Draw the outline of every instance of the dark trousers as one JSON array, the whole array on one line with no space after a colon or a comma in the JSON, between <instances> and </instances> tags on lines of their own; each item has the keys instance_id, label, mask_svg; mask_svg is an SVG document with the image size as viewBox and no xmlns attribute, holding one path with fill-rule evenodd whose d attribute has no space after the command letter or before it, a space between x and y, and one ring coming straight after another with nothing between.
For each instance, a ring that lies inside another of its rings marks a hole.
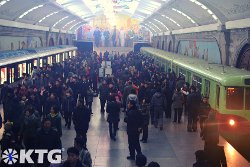
<instances>
[{"instance_id":1,"label":"dark trousers","mask_svg":"<svg viewBox=\"0 0 250 167\"><path fill-rule=\"evenodd\" d=\"M72 126L71 125L72 113L73 112L65 112L64 115L65 121L68 127Z\"/></svg>"},{"instance_id":2,"label":"dark trousers","mask_svg":"<svg viewBox=\"0 0 250 167\"><path fill-rule=\"evenodd\" d=\"M207 118L208 117L203 116L199 116L200 129L203 130L204 125Z\"/></svg>"},{"instance_id":3,"label":"dark trousers","mask_svg":"<svg viewBox=\"0 0 250 167\"><path fill-rule=\"evenodd\" d=\"M148 125L144 125L142 129L142 133L143 135L142 136L142 140L143 140L147 141L148 137Z\"/></svg>"},{"instance_id":4,"label":"dark trousers","mask_svg":"<svg viewBox=\"0 0 250 167\"><path fill-rule=\"evenodd\" d=\"M116 133L118 128L118 122L111 122L110 120L109 125L109 133L111 138L114 137L116 137Z\"/></svg>"},{"instance_id":5,"label":"dark trousers","mask_svg":"<svg viewBox=\"0 0 250 167\"><path fill-rule=\"evenodd\" d=\"M106 100L100 99L101 107L101 112L105 112L104 106L105 107Z\"/></svg>"},{"instance_id":6,"label":"dark trousers","mask_svg":"<svg viewBox=\"0 0 250 167\"><path fill-rule=\"evenodd\" d=\"M188 121L187 130L190 131L197 131L197 123L198 119L197 118L197 114L195 113L188 113Z\"/></svg>"},{"instance_id":7,"label":"dark trousers","mask_svg":"<svg viewBox=\"0 0 250 167\"><path fill-rule=\"evenodd\" d=\"M151 123L151 125L154 125L154 111L152 110L150 110Z\"/></svg>"},{"instance_id":8,"label":"dark trousers","mask_svg":"<svg viewBox=\"0 0 250 167\"><path fill-rule=\"evenodd\" d=\"M75 132L76 130L76 137L81 137L83 140L84 144L88 143L87 142L87 131L83 130L77 130L76 128Z\"/></svg>"},{"instance_id":9,"label":"dark trousers","mask_svg":"<svg viewBox=\"0 0 250 167\"><path fill-rule=\"evenodd\" d=\"M135 157L135 152L136 150L137 154L141 154L141 149L139 139L139 133L135 134L128 134L128 140L129 148L130 156Z\"/></svg>"},{"instance_id":10,"label":"dark trousers","mask_svg":"<svg viewBox=\"0 0 250 167\"><path fill-rule=\"evenodd\" d=\"M181 118L183 109L181 108L175 108L174 111L174 122L177 122L177 116L178 118L178 122L180 123L181 122Z\"/></svg>"},{"instance_id":11,"label":"dark trousers","mask_svg":"<svg viewBox=\"0 0 250 167\"><path fill-rule=\"evenodd\" d=\"M92 114L92 102L89 102L86 104L89 109L91 112Z\"/></svg>"},{"instance_id":12,"label":"dark trousers","mask_svg":"<svg viewBox=\"0 0 250 167\"><path fill-rule=\"evenodd\" d=\"M173 104L170 103L168 104L167 104L165 112L165 118L171 118L171 105Z\"/></svg>"}]
</instances>

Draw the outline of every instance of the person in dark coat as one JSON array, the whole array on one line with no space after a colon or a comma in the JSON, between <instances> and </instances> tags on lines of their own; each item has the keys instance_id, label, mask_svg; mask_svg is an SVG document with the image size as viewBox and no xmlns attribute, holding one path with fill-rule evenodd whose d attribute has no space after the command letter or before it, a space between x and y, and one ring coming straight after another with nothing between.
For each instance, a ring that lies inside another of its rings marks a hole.
<instances>
[{"instance_id":1,"label":"person in dark coat","mask_svg":"<svg viewBox=\"0 0 250 167\"><path fill-rule=\"evenodd\" d=\"M109 124L109 130L110 138L115 141L116 139L116 133L118 129L118 125L120 120L120 115L119 117L120 111L120 107L121 107L120 103L116 101L115 97L113 96L111 99L111 101L107 103L107 111L108 115L107 120Z\"/></svg>"},{"instance_id":2,"label":"person in dark coat","mask_svg":"<svg viewBox=\"0 0 250 167\"><path fill-rule=\"evenodd\" d=\"M61 142L60 137L56 129L53 129L52 126L51 122L49 119L45 118L42 123L42 127L37 131L36 138L36 148L39 149L45 149L49 151L55 149L61 149ZM48 161L46 156L44 156L44 162L43 166L49 166L50 163Z\"/></svg>"},{"instance_id":3,"label":"person in dark coat","mask_svg":"<svg viewBox=\"0 0 250 167\"><path fill-rule=\"evenodd\" d=\"M143 82L142 82L139 88L138 93L138 98L140 105L142 102L146 97L146 87L145 87Z\"/></svg>"},{"instance_id":4,"label":"person in dark coat","mask_svg":"<svg viewBox=\"0 0 250 167\"><path fill-rule=\"evenodd\" d=\"M0 99L3 105L4 120L4 124L5 123L7 122L7 118L6 120L7 117L5 118L6 114L7 116L6 112L6 102L8 93L10 90L9 85L8 87L7 81L5 81L3 87L1 89L1 94L0 98L2 99Z\"/></svg>"},{"instance_id":5,"label":"person in dark coat","mask_svg":"<svg viewBox=\"0 0 250 167\"><path fill-rule=\"evenodd\" d=\"M130 82L129 80L127 84L129 84L124 88L123 93L123 105L125 109L127 106L127 98L133 88L131 80Z\"/></svg>"},{"instance_id":6,"label":"person in dark coat","mask_svg":"<svg viewBox=\"0 0 250 167\"><path fill-rule=\"evenodd\" d=\"M136 103L136 101L131 100L128 102L127 121L127 128L128 140L130 156L127 157L128 160L135 160L135 152L136 150L137 154L142 154L139 140L139 136L141 129L143 125L143 119L141 114L137 108Z\"/></svg>"},{"instance_id":7,"label":"person in dark coat","mask_svg":"<svg viewBox=\"0 0 250 167\"><path fill-rule=\"evenodd\" d=\"M59 136L61 137L62 135L61 119L61 117L57 107L56 106L52 106L50 110L50 115L49 113L47 117L51 122L51 126L52 128L57 130Z\"/></svg>"},{"instance_id":8,"label":"person in dark coat","mask_svg":"<svg viewBox=\"0 0 250 167\"><path fill-rule=\"evenodd\" d=\"M31 105L34 109L35 110L39 112L40 116L42 115L42 109L39 97L35 94L33 93L32 93L29 98L27 103L29 104L27 105Z\"/></svg>"},{"instance_id":9,"label":"person in dark coat","mask_svg":"<svg viewBox=\"0 0 250 167\"><path fill-rule=\"evenodd\" d=\"M209 113L211 109L211 107L209 103L208 104L208 99L207 97L203 97L199 112L199 118L200 128L202 132L206 119L207 120Z\"/></svg>"},{"instance_id":10,"label":"person in dark coat","mask_svg":"<svg viewBox=\"0 0 250 167\"><path fill-rule=\"evenodd\" d=\"M36 133L38 129L40 126L40 120L35 116L35 112L33 108L31 107L29 107L24 113L24 117L22 122L21 127L19 134L19 139L22 139L25 147L27 149L35 149L36 144L35 141L36 137Z\"/></svg>"},{"instance_id":11,"label":"person in dark coat","mask_svg":"<svg viewBox=\"0 0 250 167\"><path fill-rule=\"evenodd\" d=\"M62 104L62 112L64 116L65 120L65 127L68 127L69 130L71 126L72 115L74 111L75 107L75 101L70 92L71 91L67 91L66 93L66 97L63 99Z\"/></svg>"},{"instance_id":12,"label":"person in dark coat","mask_svg":"<svg viewBox=\"0 0 250 167\"><path fill-rule=\"evenodd\" d=\"M155 128L157 128L159 123L160 129L161 130L163 130L163 114L166 107L166 99L162 93L161 94L161 90L159 87L156 92L153 96L151 100L150 107L150 109L154 114L153 113L154 117L154 122L153 120Z\"/></svg>"},{"instance_id":13,"label":"person in dark coat","mask_svg":"<svg viewBox=\"0 0 250 167\"><path fill-rule=\"evenodd\" d=\"M172 98L173 104L172 102L172 107L174 111L174 121L172 122L177 122L177 116L178 118L178 123L181 123L181 118L183 109L184 99L183 95L180 88L178 86L176 90L176 91L173 96Z\"/></svg>"},{"instance_id":14,"label":"person in dark coat","mask_svg":"<svg viewBox=\"0 0 250 167\"><path fill-rule=\"evenodd\" d=\"M52 106L56 106L57 109L60 109L60 106L59 101L55 94L53 93L51 93L49 97L47 99L45 105L45 110L43 111L46 116L48 115Z\"/></svg>"},{"instance_id":15,"label":"person in dark coat","mask_svg":"<svg viewBox=\"0 0 250 167\"><path fill-rule=\"evenodd\" d=\"M224 149L224 147L222 146L214 145L212 146L212 145L210 146L204 150L205 152L205 156L209 167L227 167L227 163L225 154Z\"/></svg>"},{"instance_id":16,"label":"person in dark coat","mask_svg":"<svg viewBox=\"0 0 250 167\"><path fill-rule=\"evenodd\" d=\"M88 87L87 93L86 104L89 109L91 112L92 114L92 106L94 94L94 91L90 88L92 87Z\"/></svg>"},{"instance_id":17,"label":"person in dark coat","mask_svg":"<svg viewBox=\"0 0 250 167\"><path fill-rule=\"evenodd\" d=\"M99 86L99 93L100 93L99 97L101 105L101 112L103 113L105 112L105 108L104 110L106 102L108 98L108 87L106 81L107 80L103 80L102 84Z\"/></svg>"},{"instance_id":18,"label":"person in dark coat","mask_svg":"<svg viewBox=\"0 0 250 167\"><path fill-rule=\"evenodd\" d=\"M89 125L91 114L90 110L85 106L84 106L82 98L80 101L80 98L77 102L77 106L75 112L73 114L73 122L75 127L76 135L77 136L79 136L83 138L86 145L87 139L87 133L89 126Z\"/></svg>"},{"instance_id":19,"label":"person in dark coat","mask_svg":"<svg viewBox=\"0 0 250 167\"><path fill-rule=\"evenodd\" d=\"M143 136L142 134L142 139L140 141L144 142L142 143L147 143L148 135L148 128L150 116L150 111L149 113L150 107L150 105L146 103L146 100L144 99L141 106L141 110L143 118L143 123L142 132Z\"/></svg>"},{"instance_id":20,"label":"person in dark coat","mask_svg":"<svg viewBox=\"0 0 250 167\"><path fill-rule=\"evenodd\" d=\"M197 130L197 125L199 109L200 109L201 97L200 93L196 91L196 87L195 86L191 86L191 92L187 97L188 114L188 120L187 131L189 132L193 132L191 131L196 132Z\"/></svg>"},{"instance_id":21,"label":"person in dark coat","mask_svg":"<svg viewBox=\"0 0 250 167\"><path fill-rule=\"evenodd\" d=\"M193 167L209 167L206 161L205 153L204 150L199 150L195 152L196 160L196 161L193 165Z\"/></svg>"},{"instance_id":22,"label":"person in dark coat","mask_svg":"<svg viewBox=\"0 0 250 167\"><path fill-rule=\"evenodd\" d=\"M79 154L80 154L78 149L73 147L70 147L69 149L68 147L67 154L68 155L67 160L59 167L83 167L83 166L80 161L79 158Z\"/></svg>"}]
</instances>

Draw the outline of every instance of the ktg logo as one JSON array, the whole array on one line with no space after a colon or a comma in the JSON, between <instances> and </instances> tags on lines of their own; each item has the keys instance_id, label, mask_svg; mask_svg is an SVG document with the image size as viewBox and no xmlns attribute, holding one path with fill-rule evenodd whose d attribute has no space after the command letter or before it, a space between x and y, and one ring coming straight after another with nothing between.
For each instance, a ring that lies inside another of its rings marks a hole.
<instances>
[{"instance_id":1,"label":"ktg logo","mask_svg":"<svg viewBox=\"0 0 250 167\"><path fill-rule=\"evenodd\" d=\"M43 164L44 162L45 154L47 154L47 158L48 162L55 164L57 164L61 163L62 159L62 154L61 156L62 150L58 149L51 150L51 151L40 149L35 149L37 150L32 149L25 151L27 150L20 150L19 155L18 152L16 150L12 149L6 149L2 154L2 158L3 162L9 165L15 164L16 163L25 164L26 162L30 164L34 164L35 163L32 159L31 156L34 152L35 153L39 156L37 156L37 161L35 161L39 164Z\"/></svg>"}]
</instances>

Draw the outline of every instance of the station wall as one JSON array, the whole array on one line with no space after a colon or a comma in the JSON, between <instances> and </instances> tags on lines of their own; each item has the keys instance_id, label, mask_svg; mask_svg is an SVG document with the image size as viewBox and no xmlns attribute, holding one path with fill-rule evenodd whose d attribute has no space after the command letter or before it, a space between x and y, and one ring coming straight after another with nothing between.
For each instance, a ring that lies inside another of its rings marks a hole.
<instances>
[{"instance_id":1,"label":"station wall","mask_svg":"<svg viewBox=\"0 0 250 167\"><path fill-rule=\"evenodd\" d=\"M172 52L186 55L204 59L211 63L216 63L220 64L233 66L240 67L239 63L239 59L242 59L242 50L247 48L244 46L249 46L250 42L250 28L243 29L237 29L221 31L202 32L196 33L180 34L172 35L154 36L152 39L152 46L156 48ZM243 59L248 61L250 57ZM246 63L245 61L240 63Z\"/></svg>"},{"instance_id":2,"label":"station wall","mask_svg":"<svg viewBox=\"0 0 250 167\"><path fill-rule=\"evenodd\" d=\"M9 50L14 50L32 48L43 47L61 45L73 45L73 40L75 39L75 35L73 34L68 34L57 32L59 33L52 32L40 31L36 30L24 29L9 27L0 26L0 51Z\"/></svg>"}]
</instances>

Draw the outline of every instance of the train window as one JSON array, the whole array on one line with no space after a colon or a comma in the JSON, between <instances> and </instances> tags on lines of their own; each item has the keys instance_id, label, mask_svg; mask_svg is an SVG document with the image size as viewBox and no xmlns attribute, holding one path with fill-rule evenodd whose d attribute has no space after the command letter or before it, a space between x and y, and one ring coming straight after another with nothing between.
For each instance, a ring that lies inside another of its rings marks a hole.
<instances>
[{"instance_id":1,"label":"train window","mask_svg":"<svg viewBox=\"0 0 250 167\"><path fill-rule=\"evenodd\" d=\"M210 93L210 81L209 81L205 79L205 92L204 96L209 97Z\"/></svg>"},{"instance_id":2,"label":"train window","mask_svg":"<svg viewBox=\"0 0 250 167\"><path fill-rule=\"evenodd\" d=\"M186 79L186 71L183 69L179 68L179 76L184 76Z\"/></svg>"},{"instance_id":3,"label":"train window","mask_svg":"<svg viewBox=\"0 0 250 167\"><path fill-rule=\"evenodd\" d=\"M37 67L37 60L35 58L33 65Z\"/></svg>"},{"instance_id":4,"label":"train window","mask_svg":"<svg viewBox=\"0 0 250 167\"><path fill-rule=\"evenodd\" d=\"M216 85L216 105L219 109L220 103L220 86L218 85Z\"/></svg>"},{"instance_id":5,"label":"train window","mask_svg":"<svg viewBox=\"0 0 250 167\"><path fill-rule=\"evenodd\" d=\"M243 109L244 97L244 88L238 87L227 87L226 90L226 108L228 109L237 110L241 110Z\"/></svg>"},{"instance_id":6,"label":"train window","mask_svg":"<svg viewBox=\"0 0 250 167\"><path fill-rule=\"evenodd\" d=\"M245 85L250 85L250 79L245 79Z\"/></svg>"},{"instance_id":7,"label":"train window","mask_svg":"<svg viewBox=\"0 0 250 167\"><path fill-rule=\"evenodd\" d=\"M246 110L250 110L250 88L246 88L245 102L245 108Z\"/></svg>"},{"instance_id":8,"label":"train window","mask_svg":"<svg viewBox=\"0 0 250 167\"><path fill-rule=\"evenodd\" d=\"M199 90L200 91L201 91L202 85L202 78L199 77L195 75L193 75L192 85L196 86Z\"/></svg>"},{"instance_id":9,"label":"train window","mask_svg":"<svg viewBox=\"0 0 250 167\"><path fill-rule=\"evenodd\" d=\"M7 82L7 69L5 68L1 68L1 84L3 84L6 80Z\"/></svg>"},{"instance_id":10,"label":"train window","mask_svg":"<svg viewBox=\"0 0 250 167\"><path fill-rule=\"evenodd\" d=\"M43 67L43 59L38 60L40 61L39 64L40 67Z\"/></svg>"},{"instance_id":11,"label":"train window","mask_svg":"<svg viewBox=\"0 0 250 167\"><path fill-rule=\"evenodd\" d=\"M26 63L23 63L22 66L23 73L24 73L28 72L26 70Z\"/></svg>"},{"instance_id":12,"label":"train window","mask_svg":"<svg viewBox=\"0 0 250 167\"><path fill-rule=\"evenodd\" d=\"M23 71L22 64L18 64L18 77L22 77Z\"/></svg>"}]
</instances>

